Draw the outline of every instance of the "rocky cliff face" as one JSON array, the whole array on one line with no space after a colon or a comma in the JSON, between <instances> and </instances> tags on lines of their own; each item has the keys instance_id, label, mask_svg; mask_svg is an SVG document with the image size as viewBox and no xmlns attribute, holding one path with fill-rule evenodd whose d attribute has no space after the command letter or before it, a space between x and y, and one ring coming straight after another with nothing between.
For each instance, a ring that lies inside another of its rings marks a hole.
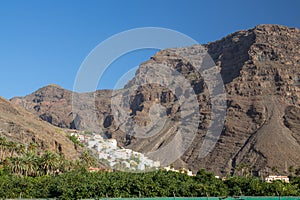
<instances>
[{"instance_id":1,"label":"rocky cliff face","mask_svg":"<svg viewBox=\"0 0 300 200\"><path fill-rule=\"evenodd\" d=\"M275 167L282 172L286 171L289 166L300 166L300 128L299 124L300 114L299 104L300 86L300 33L298 29L275 25L259 25L252 29L231 34L215 42L204 45L220 71L225 87L227 95L227 112L223 131L215 147L209 155L203 158L198 155L211 119L211 101L207 86L201 74L195 68L190 60L184 59L177 55L196 55L200 50L200 46L163 50L154 55L150 60L142 64L136 74L135 78L127 84L127 89L138 82L138 78L145 74L145 67L163 64L178 71L189 81L197 97L199 105L200 121L197 133L192 143L184 154L176 163L181 165L185 165L194 170L205 168L218 174L250 172L260 173L269 172ZM130 96L128 114L133 122L141 126L147 126L151 121L149 114L153 105L158 103L166 108L167 119L163 128L158 131L153 137L141 138L125 131L118 122L119 117L113 111L110 99L111 94L118 95L126 89L115 92L109 91L96 91L95 96L96 114L97 120L106 136L116 138L121 146L126 146L135 150L143 152L155 151L169 144L175 136L178 129L181 115L179 102L175 94L167 88L157 84L147 84L136 88ZM82 105L81 114L72 113L72 92L53 86L49 86L23 98L15 98L10 101L22 106L49 122L57 126L71 128L94 128L95 121L83 113L92 111L94 107L87 103ZM95 95L91 93L86 95Z\"/></svg>"}]
</instances>

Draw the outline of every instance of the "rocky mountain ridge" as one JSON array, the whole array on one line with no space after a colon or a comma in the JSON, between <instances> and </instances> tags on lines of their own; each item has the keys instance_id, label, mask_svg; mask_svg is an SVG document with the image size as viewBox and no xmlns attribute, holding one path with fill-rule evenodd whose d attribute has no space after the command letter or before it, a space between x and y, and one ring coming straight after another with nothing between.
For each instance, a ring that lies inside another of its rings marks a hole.
<instances>
[{"instance_id":1,"label":"rocky mountain ridge","mask_svg":"<svg viewBox=\"0 0 300 200\"><path fill-rule=\"evenodd\" d=\"M191 47L162 50L154 55L149 61L142 63L136 74L135 78L127 84L127 88L133 85L146 73L143 69L148 66L158 66L163 64L181 73L190 83L197 97L199 105L200 121L198 130L192 143L182 156L176 162L177 166L182 165L195 171L202 167L219 174L238 174L242 171L260 174L270 173L274 167L281 173L286 172L289 166L300 166L300 128L299 124L300 116L299 102L300 58L300 29L276 25L258 25L252 29L233 33L215 42L203 45L220 71L227 94L227 111L223 131L214 149L204 158L199 156L200 149L205 137L211 118L211 102L210 95L203 77L195 68L190 61L178 56L183 54L190 55L199 52L202 47L197 45ZM180 118L180 106L175 94L167 88L154 84L149 84L138 87L130 96L128 114L137 125L146 126L151 122L148 115L153 105L158 103L166 107L167 120L163 128L152 137L146 138L139 138L121 129L117 122L118 118L111 107L111 96L121 94L122 90L115 92L107 90L88 94L84 99L88 96L95 96L95 102L93 107L88 103L83 103L81 109L81 115L72 112L72 92L55 86L48 86L22 98L13 98L11 102L21 106L34 113L42 119L59 127L84 129L94 128L95 121L87 113L96 108L97 121L100 125L101 131L105 136L117 139L118 145L133 149L140 152L154 152L168 145L173 140L179 127L178 123ZM241 166L246 169L241 170Z\"/></svg>"}]
</instances>

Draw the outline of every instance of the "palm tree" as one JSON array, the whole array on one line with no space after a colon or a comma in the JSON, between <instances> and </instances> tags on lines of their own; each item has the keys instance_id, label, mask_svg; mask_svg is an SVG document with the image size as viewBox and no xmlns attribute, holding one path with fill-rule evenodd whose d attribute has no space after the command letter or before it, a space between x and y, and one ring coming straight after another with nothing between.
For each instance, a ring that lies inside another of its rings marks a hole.
<instances>
[{"instance_id":1,"label":"palm tree","mask_svg":"<svg viewBox=\"0 0 300 200\"><path fill-rule=\"evenodd\" d=\"M65 154L60 154L59 157L59 169L58 169L60 173L66 172L71 170L72 168L72 162L67 160L66 159L64 155Z\"/></svg>"},{"instance_id":2,"label":"palm tree","mask_svg":"<svg viewBox=\"0 0 300 200\"><path fill-rule=\"evenodd\" d=\"M59 160L59 155L55 153L50 151L46 151L43 155L41 159L41 167L45 174L48 175L54 174L58 169L59 171L59 164L60 158Z\"/></svg>"},{"instance_id":3,"label":"palm tree","mask_svg":"<svg viewBox=\"0 0 300 200\"><path fill-rule=\"evenodd\" d=\"M25 170L24 161L22 157L11 157L7 159L6 165L5 167L12 173L19 175L23 175L23 174Z\"/></svg>"},{"instance_id":4,"label":"palm tree","mask_svg":"<svg viewBox=\"0 0 300 200\"><path fill-rule=\"evenodd\" d=\"M8 143L8 147L10 151L10 157L13 157L15 152L17 149L18 144L15 142L11 141Z\"/></svg>"},{"instance_id":5,"label":"palm tree","mask_svg":"<svg viewBox=\"0 0 300 200\"><path fill-rule=\"evenodd\" d=\"M39 167L40 159L36 154L32 152L28 152L23 158L25 166L24 173L25 176L36 176L40 175Z\"/></svg>"},{"instance_id":6,"label":"palm tree","mask_svg":"<svg viewBox=\"0 0 300 200\"><path fill-rule=\"evenodd\" d=\"M16 148L16 152L18 156L24 155L26 152L26 146L22 144L18 144Z\"/></svg>"},{"instance_id":7,"label":"palm tree","mask_svg":"<svg viewBox=\"0 0 300 200\"><path fill-rule=\"evenodd\" d=\"M36 152L37 146L37 144L35 143L30 143L27 149L29 152Z\"/></svg>"},{"instance_id":8,"label":"palm tree","mask_svg":"<svg viewBox=\"0 0 300 200\"><path fill-rule=\"evenodd\" d=\"M81 156L81 159L83 163L86 167L90 167L95 164L96 161L95 160L89 153L90 152L85 151Z\"/></svg>"},{"instance_id":9,"label":"palm tree","mask_svg":"<svg viewBox=\"0 0 300 200\"><path fill-rule=\"evenodd\" d=\"M6 149L7 151L7 145L8 143L5 137L0 137L0 160L1 158L0 162L1 162L4 160Z\"/></svg>"}]
</instances>

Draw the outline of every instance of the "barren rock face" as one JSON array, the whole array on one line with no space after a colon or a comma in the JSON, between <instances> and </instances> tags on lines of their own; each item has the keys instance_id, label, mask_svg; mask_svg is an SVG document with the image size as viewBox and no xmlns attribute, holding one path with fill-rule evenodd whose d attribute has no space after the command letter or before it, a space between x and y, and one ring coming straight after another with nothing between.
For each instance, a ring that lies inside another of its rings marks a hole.
<instances>
[{"instance_id":1,"label":"barren rock face","mask_svg":"<svg viewBox=\"0 0 300 200\"><path fill-rule=\"evenodd\" d=\"M70 117L71 104L72 96L72 92L66 90L55 85L50 85L39 90L25 97L24 99L20 98L15 98L11 99L12 103L19 105L30 111L36 113L42 119L56 126L63 128L69 128L73 119L72 114Z\"/></svg>"},{"instance_id":2,"label":"barren rock face","mask_svg":"<svg viewBox=\"0 0 300 200\"><path fill-rule=\"evenodd\" d=\"M121 97L125 90L139 83L147 74L146 68L150 66L159 68L163 65L180 73L189 83L197 98L199 113L199 124L194 138L186 151L176 163L180 165L184 165L196 171L200 168L205 168L218 174L240 173L253 173L262 174L270 172L275 166L281 172L286 171L289 166L300 166L300 122L299 100L300 90L300 33L298 29L275 25L259 25L252 29L231 34L217 41L204 45L220 72L226 89L227 111L223 131L215 147L205 158L199 156L200 150L212 118L213 118L211 96L208 88L208 84L193 64L193 59L200 55L200 46L196 45L191 47L163 50L154 55L150 60L142 64L136 74L135 78L127 84L124 90L116 91L98 91L94 94L81 94L84 103L85 95L91 95L95 97L95 104L83 103L79 113L72 113L72 93L57 87L49 86L23 98L15 98L10 101L16 104L21 105L41 118L57 126L71 128L88 129L92 130L97 129L96 122L101 126L101 132L107 136L116 138L119 145L146 153L162 149L171 143L179 129L184 110L180 104L180 99L175 95L181 93L180 88L176 91L159 84L141 84L128 95L128 109L126 113L129 117L131 122L141 127L147 127L153 119L149 113L154 112L157 104L164 106L166 120L163 127L150 137L144 138L139 137L135 131L125 130L119 122L121 113L116 113L111 105L111 96ZM92 119L88 113L95 108L97 119ZM161 79L162 83L170 80L166 77ZM190 59L186 59L178 55L185 55Z\"/></svg>"}]
</instances>

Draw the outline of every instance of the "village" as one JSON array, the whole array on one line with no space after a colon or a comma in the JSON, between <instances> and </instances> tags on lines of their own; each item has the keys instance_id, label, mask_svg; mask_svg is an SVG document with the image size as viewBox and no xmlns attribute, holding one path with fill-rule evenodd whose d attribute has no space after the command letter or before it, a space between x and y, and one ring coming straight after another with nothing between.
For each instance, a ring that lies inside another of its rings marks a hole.
<instances>
[{"instance_id":1,"label":"village","mask_svg":"<svg viewBox=\"0 0 300 200\"><path fill-rule=\"evenodd\" d=\"M99 160L110 168L122 171L142 172L146 171L155 170L162 168L167 171L171 171L181 173L185 173L189 176L195 176L192 171L182 168L181 170L177 170L170 166L162 167L159 161L154 161L148 158L143 154L139 152L134 151L130 149L122 148L118 147L117 141L114 139L107 139L103 138L100 134L88 132L75 132L70 134L75 137L88 148L97 154ZM285 182L290 182L288 176L276 175L270 175L264 178L265 181L270 183L274 181L279 180ZM214 176L216 178L220 178L225 181L226 177ZM95 167L90 171L98 171Z\"/></svg>"},{"instance_id":2,"label":"village","mask_svg":"<svg viewBox=\"0 0 300 200\"><path fill-rule=\"evenodd\" d=\"M111 168L123 171L145 171L153 169L157 169L161 166L159 161L154 161L148 158L143 154L132 150L118 147L116 139L104 139L100 134L92 133L87 134L83 132L78 132L76 133L71 133L71 136L74 136L89 149L96 153L98 159Z\"/></svg>"}]
</instances>

